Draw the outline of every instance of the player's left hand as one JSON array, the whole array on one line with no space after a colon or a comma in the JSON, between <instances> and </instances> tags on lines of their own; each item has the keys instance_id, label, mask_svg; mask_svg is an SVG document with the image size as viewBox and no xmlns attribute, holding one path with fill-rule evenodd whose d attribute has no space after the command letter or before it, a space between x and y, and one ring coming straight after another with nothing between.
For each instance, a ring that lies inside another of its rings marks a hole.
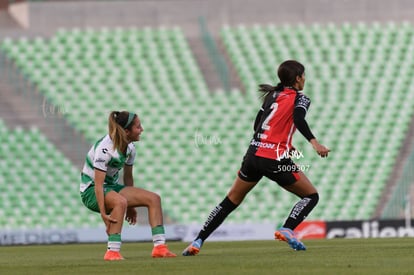
<instances>
[{"instance_id":1,"label":"player's left hand","mask_svg":"<svg viewBox=\"0 0 414 275\"><path fill-rule=\"evenodd\" d=\"M135 225L137 221L137 212L135 208L133 207L128 207L126 213L126 215L125 220L131 225Z\"/></svg>"}]
</instances>

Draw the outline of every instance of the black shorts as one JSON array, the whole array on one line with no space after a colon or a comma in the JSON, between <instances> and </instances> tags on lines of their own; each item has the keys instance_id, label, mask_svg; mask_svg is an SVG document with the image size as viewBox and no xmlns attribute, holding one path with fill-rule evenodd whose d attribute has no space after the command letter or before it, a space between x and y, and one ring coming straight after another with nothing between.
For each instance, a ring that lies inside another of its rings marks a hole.
<instances>
[{"instance_id":1,"label":"black shorts","mask_svg":"<svg viewBox=\"0 0 414 275\"><path fill-rule=\"evenodd\" d=\"M296 164L290 159L283 159L279 161L256 156L252 154L247 153L244 157L242 162L241 167L238 173L239 178L245 181L250 182L257 182L264 176L277 183L281 186L289 185L294 183L300 178L299 174L299 170Z\"/></svg>"}]
</instances>

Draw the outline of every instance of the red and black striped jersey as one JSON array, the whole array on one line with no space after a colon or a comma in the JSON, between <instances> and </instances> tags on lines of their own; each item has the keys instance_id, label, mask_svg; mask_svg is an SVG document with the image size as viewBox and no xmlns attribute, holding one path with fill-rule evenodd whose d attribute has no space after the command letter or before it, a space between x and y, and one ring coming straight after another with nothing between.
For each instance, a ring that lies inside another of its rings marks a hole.
<instances>
[{"instance_id":1,"label":"red and black striped jersey","mask_svg":"<svg viewBox=\"0 0 414 275\"><path fill-rule=\"evenodd\" d=\"M282 91L278 91L272 92L265 97L262 107L257 116L254 127L255 132L250 144L249 151L253 151L255 155L266 158L279 160L284 158L288 158L291 150L292 150L292 140L296 127L294 119L294 114L295 110L302 112L306 114L311 102L308 97L292 88L285 87ZM300 107L302 110L295 109Z\"/></svg>"}]
</instances>

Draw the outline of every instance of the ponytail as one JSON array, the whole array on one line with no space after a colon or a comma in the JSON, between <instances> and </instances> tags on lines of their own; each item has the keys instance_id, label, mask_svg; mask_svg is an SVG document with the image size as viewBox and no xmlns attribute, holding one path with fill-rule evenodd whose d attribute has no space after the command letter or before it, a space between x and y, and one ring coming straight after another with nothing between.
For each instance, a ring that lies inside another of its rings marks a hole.
<instances>
[{"instance_id":1,"label":"ponytail","mask_svg":"<svg viewBox=\"0 0 414 275\"><path fill-rule=\"evenodd\" d=\"M126 134L125 129L131 129L132 123L136 116L136 114L125 111L112 111L109 116L108 121L108 127L109 135L114 145L114 149L119 151L124 152L129 142Z\"/></svg>"},{"instance_id":2,"label":"ponytail","mask_svg":"<svg viewBox=\"0 0 414 275\"><path fill-rule=\"evenodd\" d=\"M270 93L283 90L283 85L280 83L278 83L277 86L273 86L268 84L260 84L259 87L259 92L263 93L262 98L266 98Z\"/></svg>"}]
</instances>

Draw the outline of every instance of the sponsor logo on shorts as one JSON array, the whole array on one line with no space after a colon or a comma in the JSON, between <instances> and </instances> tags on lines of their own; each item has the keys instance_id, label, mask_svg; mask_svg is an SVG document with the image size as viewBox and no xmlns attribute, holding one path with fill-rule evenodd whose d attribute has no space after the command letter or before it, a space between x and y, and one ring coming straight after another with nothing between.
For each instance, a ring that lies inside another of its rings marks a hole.
<instances>
[{"instance_id":1,"label":"sponsor logo on shorts","mask_svg":"<svg viewBox=\"0 0 414 275\"><path fill-rule=\"evenodd\" d=\"M244 176L242 177L247 178L247 175L240 170L239 172L241 176Z\"/></svg>"}]
</instances>

